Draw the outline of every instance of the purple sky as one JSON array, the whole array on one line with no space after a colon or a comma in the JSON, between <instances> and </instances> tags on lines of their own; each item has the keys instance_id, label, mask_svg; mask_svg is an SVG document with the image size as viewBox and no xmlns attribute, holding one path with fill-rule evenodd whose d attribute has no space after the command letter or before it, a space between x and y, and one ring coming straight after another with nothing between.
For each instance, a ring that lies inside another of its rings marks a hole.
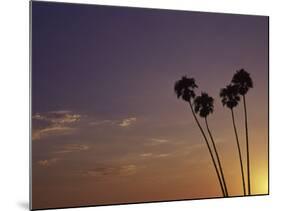
<instances>
[{"instance_id":1,"label":"purple sky","mask_svg":"<svg viewBox=\"0 0 281 211\"><path fill-rule=\"evenodd\" d=\"M73 206L144 201L213 197L219 194L214 173L201 136L186 105L176 98L173 90L174 82L184 75L194 77L199 87L197 93L205 91L215 98L215 112L210 118L210 123L218 142L228 168L227 179L234 178L231 186L232 196L241 194L239 179L237 172L239 168L229 110L222 107L219 97L219 90L229 83L236 70L243 68L249 72L254 82L254 87L248 95L250 142L253 149L254 169L256 181L267 178L268 72L268 17L260 16L238 15L117 7L40 2L34 1L32 5L32 103L33 125L33 199L34 207ZM235 109L237 116L238 129L243 142L244 135L242 105ZM106 193L107 187L117 187L111 194ZM257 187L253 193L265 193ZM206 174L214 175L207 179L203 179ZM195 182L201 178L200 184ZM206 191L206 185L211 189Z\"/></svg>"}]
</instances>

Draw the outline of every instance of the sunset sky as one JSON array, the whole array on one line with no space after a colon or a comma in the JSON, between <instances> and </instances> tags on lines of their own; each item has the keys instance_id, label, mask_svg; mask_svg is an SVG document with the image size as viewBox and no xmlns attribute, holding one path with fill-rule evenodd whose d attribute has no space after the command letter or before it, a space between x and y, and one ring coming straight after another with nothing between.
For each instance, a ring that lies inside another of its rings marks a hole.
<instances>
[{"instance_id":1,"label":"sunset sky","mask_svg":"<svg viewBox=\"0 0 281 211\"><path fill-rule=\"evenodd\" d=\"M239 163L230 110L222 106L219 97L219 91L229 83L236 70L243 68L250 73L255 86L247 94L252 190L252 194L265 194L269 191L267 185L268 173L268 17L164 10L39 2L35 1L32 5L32 208L66 207L137 202L218 197L221 193L214 169L205 143L186 103L177 99L174 90L174 83L184 75L195 78L198 88L195 93L206 92L215 99L214 112L209 118L209 123L220 154L230 195L235 196L243 194ZM241 102L238 107L234 109L243 157L246 158L243 107Z\"/></svg>"}]
</instances>

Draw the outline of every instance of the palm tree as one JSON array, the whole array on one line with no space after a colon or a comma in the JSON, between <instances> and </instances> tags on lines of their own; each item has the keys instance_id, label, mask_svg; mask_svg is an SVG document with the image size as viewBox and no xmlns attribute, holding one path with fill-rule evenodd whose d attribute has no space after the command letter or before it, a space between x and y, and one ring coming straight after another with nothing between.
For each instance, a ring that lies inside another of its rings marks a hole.
<instances>
[{"instance_id":1,"label":"palm tree","mask_svg":"<svg viewBox=\"0 0 281 211\"><path fill-rule=\"evenodd\" d=\"M223 184L224 186L226 196L228 196L228 192L227 188L223 171L220 159L215 143L211 132L209 128L207 117L209 114L213 113L214 107L214 99L207 94L202 92L201 95L202 96L197 96L194 101L195 109L195 113L199 113L200 117L204 118L205 120L206 127L212 143L218 162L221 175Z\"/></svg>"},{"instance_id":2,"label":"palm tree","mask_svg":"<svg viewBox=\"0 0 281 211\"><path fill-rule=\"evenodd\" d=\"M207 146L212 159L213 164L215 168L216 173L218 178L223 196L226 196L224 190L220 176L212 152L206 136L197 118L193 108L192 103L191 101L195 98L195 94L194 89L198 87L196 84L194 79L192 78L188 78L185 76L182 77L182 78L175 83L174 89L177 96L177 98L181 98L189 104L192 114L203 136Z\"/></svg>"},{"instance_id":3,"label":"palm tree","mask_svg":"<svg viewBox=\"0 0 281 211\"><path fill-rule=\"evenodd\" d=\"M243 187L243 192L245 196L246 194L246 189L245 185L244 172L242 158L240 146L235 122L234 113L233 109L237 106L240 99L238 91L238 87L235 85L229 85L222 89L221 88L220 95L223 106L227 106L231 111L232 117L232 121L235 134L236 140L239 156L241 172Z\"/></svg>"},{"instance_id":4,"label":"palm tree","mask_svg":"<svg viewBox=\"0 0 281 211\"><path fill-rule=\"evenodd\" d=\"M250 175L250 165L249 144L248 133L247 114L246 99L245 95L246 95L249 89L253 87L253 83L249 73L244 70L245 69L239 69L234 75L232 79L232 83L238 87L238 91L240 95L241 95L243 99L244 109L245 126L246 136L246 142L247 162L247 169L248 189L248 194L251 195Z\"/></svg>"}]
</instances>

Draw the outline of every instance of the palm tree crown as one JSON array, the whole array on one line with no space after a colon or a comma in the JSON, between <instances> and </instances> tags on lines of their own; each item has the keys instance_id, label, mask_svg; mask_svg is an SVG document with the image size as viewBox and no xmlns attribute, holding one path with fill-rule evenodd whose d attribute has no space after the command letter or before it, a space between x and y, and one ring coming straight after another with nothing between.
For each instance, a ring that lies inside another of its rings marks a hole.
<instances>
[{"instance_id":1,"label":"palm tree crown","mask_svg":"<svg viewBox=\"0 0 281 211\"><path fill-rule=\"evenodd\" d=\"M225 105L231 110L233 127L234 129L237 146L239 157L241 172L241 177L243 185L243 192L245 196L246 194L245 182L243 166L242 157L239 140L238 137L237 130L236 128L234 115L233 108L237 106L239 101L240 101L239 91L239 87L238 85L230 84L231 85L227 85L226 88L221 89L220 94L221 100L224 107Z\"/></svg>"},{"instance_id":2,"label":"palm tree crown","mask_svg":"<svg viewBox=\"0 0 281 211\"><path fill-rule=\"evenodd\" d=\"M180 80L176 81L174 88L174 90L177 96L177 98L181 98L189 104L191 111L196 123L200 130L202 134L206 144L211 157L212 162L214 166L217 176L221 189L223 196L228 196L224 189L224 188L221 177L220 176L219 170L216 163L213 153L207 138L203 129L199 121L198 120L193 108L193 103L191 102L195 97L196 96L194 90L197 86L194 79L192 78L188 78L184 75ZM205 118L206 123L207 125L207 118Z\"/></svg>"},{"instance_id":3,"label":"palm tree crown","mask_svg":"<svg viewBox=\"0 0 281 211\"><path fill-rule=\"evenodd\" d=\"M199 115L204 118L208 116L211 113L213 113L214 107L213 102L214 104L214 99L211 97L206 93L202 92L201 95L202 96L197 96L194 101L195 111L197 114L199 111Z\"/></svg>"},{"instance_id":4,"label":"palm tree crown","mask_svg":"<svg viewBox=\"0 0 281 211\"><path fill-rule=\"evenodd\" d=\"M231 82L235 85L237 85L238 86L239 94L244 95L248 92L249 89L253 87L253 82L250 76L250 74L243 69L239 69L234 75Z\"/></svg>"},{"instance_id":5,"label":"palm tree crown","mask_svg":"<svg viewBox=\"0 0 281 211\"><path fill-rule=\"evenodd\" d=\"M253 83L249 73L247 72L243 69L241 69L235 73L232 79L232 82L233 84L238 86L238 91L240 95L242 95L244 107L245 128L246 139L246 143L247 161L247 167L248 191L248 195L251 195L250 175L250 162L249 147L248 128L247 117L246 98L245 96L249 89L253 87Z\"/></svg>"},{"instance_id":6,"label":"palm tree crown","mask_svg":"<svg viewBox=\"0 0 281 211\"><path fill-rule=\"evenodd\" d=\"M194 79L192 78L188 78L185 76L183 76L180 80L176 82L174 88L176 94L179 99L180 97L184 100L188 102L190 102L193 97L194 99L195 95L194 89L198 87L197 86Z\"/></svg>"},{"instance_id":7,"label":"palm tree crown","mask_svg":"<svg viewBox=\"0 0 281 211\"><path fill-rule=\"evenodd\" d=\"M221 100L224 107L225 105L229 108L232 109L237 106L239 101L240 101L239 92L239 87L236 85L235 85L229 84L231 85L227 85L226 88L221 89L220 93L220 97L223 99Z\"/></svg>"}]
</instances>

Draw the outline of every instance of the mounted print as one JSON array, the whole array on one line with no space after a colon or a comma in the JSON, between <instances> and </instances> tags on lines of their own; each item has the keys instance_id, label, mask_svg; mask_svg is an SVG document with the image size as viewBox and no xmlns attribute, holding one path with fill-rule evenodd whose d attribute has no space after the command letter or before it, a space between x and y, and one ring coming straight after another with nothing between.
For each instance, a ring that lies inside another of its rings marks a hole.
<instances>
[{"instance_id":1,"label":"mounted print","mask_svg":"<svg viewBox=\"0 0 281 211\"><path fill-rule=\"evenodd\" d=\"M215 13L79 4L31 1L30 7L31 37L31 99L31 173L30 177L31 189L31 209L45 209L183 200L265 195L269 195L269 149L268 122L269 116L269 53L268 38L269 17L265 16Z\"/></svg>"}]
</instances>

